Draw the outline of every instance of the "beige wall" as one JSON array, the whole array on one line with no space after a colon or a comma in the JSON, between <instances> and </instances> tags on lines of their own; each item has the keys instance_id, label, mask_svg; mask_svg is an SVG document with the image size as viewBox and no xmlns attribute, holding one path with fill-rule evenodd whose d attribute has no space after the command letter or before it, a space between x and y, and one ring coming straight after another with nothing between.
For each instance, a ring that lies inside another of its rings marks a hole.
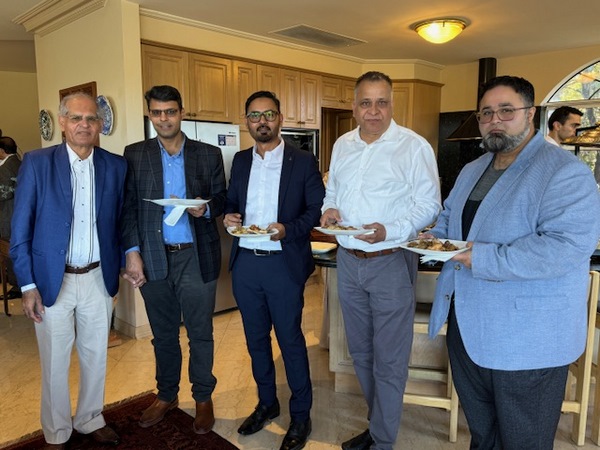
<instances>
[{"instance_id":1,"label":"beige wall","mask_svg":"<svg viewBox=\"0 0 600 450\"><path fill-rule=\"evenodd\" d=\"M600 45L564 51L542 53L518 57L498 59L497 64L497 75L512 75L524 77L534 85L536 92L535 104L539 105L544 101L551 91L574 72L600 59ZM472 63L452 66L448 66L442 71L441 81L444 85L442 91L441 112L472 110L476 109L476 104L478 76L478 60Z\"/></svg>"},{"instance_id":2,"label":"beige wall","mask_svg":"<svg viewBox=\"0 0 600 450\"><path fill-rule=\"evenodd\" d=\"M42 145L38 124L38 102L37 77L35 73L15 72L0 72L0 96L3 106L0 110L0 128L5 135L13 138L22 152L38 148Z\"/></svg>"}]
</instances>

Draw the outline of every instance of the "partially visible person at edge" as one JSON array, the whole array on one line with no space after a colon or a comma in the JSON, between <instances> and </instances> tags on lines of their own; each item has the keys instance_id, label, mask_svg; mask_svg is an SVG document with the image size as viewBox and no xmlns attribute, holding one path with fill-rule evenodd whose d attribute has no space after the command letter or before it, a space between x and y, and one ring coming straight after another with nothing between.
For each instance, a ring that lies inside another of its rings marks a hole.
<instances>
[{"instance_id":1,"label":"partially visible person at edge","mask_svg":"<svg viewBox=\"0 0 600 450\"><path fill-rule=\"evenodd\" d=\"M214 347L212 318L215 305L216 286L221 264L220 241L215 219L223 213L226 196L226 186L221 149L190 139L180 130L184 112L180 92L172 86L155 86L145 93L149 117L158 137L126 146L124 153L128 166L122 232L126 257L125 279L141 290L153 335L153 344L156 361L157 400L143 412L139 422L140 427L150 427L160 422L168 411L177 407L182 365L182 352L180 344L180 327L182 318L189 341L190 354L188 371L196 410L193 430L199 434L209 433L215 423L212 396L217 381L212 372ZM146 200L165 199L169 198L204 199L209 203L187 208L174 225L164 223L174 207L162 206Z\"/></svg>"},{"instance_id":2,"label":"partially visible person at edge","mask_svg":"<svg viewBox=\"0 0 600 450\"><path fill-rule=\"evenodd\" d=\"M17 174L21 164L21 160L17 153L17 145L13 139L7 136L2 136L0 139L0 238L10 241L11 231L11 223L14 207L14 193L16 185ZM21 294L11 260L8 260L6 267L7 281L11 285L11 289L7 293L7 299L21 298Z\"/></svg>"},{"instance_id":3,"label":"partially visible person at edge","mask_svg":"<svg viewBox=\"0 0 600 450\"><path fill-rule=\"evenodd\" d=\"M554 145L561 146L563 141L568 138L576 136L576 131L581 125L581 118L584 114L579 110L569 106L561 106L552 113L548 121L548 133L546 136L546 140Z\"/></svg>"},{"instance_id":4,"label":"partially visible person at edge","mask_svg":"<svg viewBox=\"0 0 600 450\"><path fill-rule=\"evenodd\" d=\"M368 429L342 444L342 448L348 450L372 449L391 450L398 435L412 342L415 307L415 284L418 263L416 254L399 248L399 244L417 236L419 231L434 222L441 208L437 166L433 150L425 139L409 129L397 125L393 119L392 82L388 76L379 72L367 72L357 79L352 112L359 126L339 138L334 145L320 226L336 223L364 227L373 233L354 236L336 236L340 247L337 254L338 291L349 349L368 409Z\"/></svg>"},{"instance_id":5,"label":"partially visible person at edge","mask_svg":"<svg viewBox=\"0 0 600 450\"><path fill-rule=\"evenodd\" d=\"M117 445L120 439L113 429L107 426L103 415L108 337L114 297L118 291L122 252L119 237L119 220L123 204L126 161L121 157L95 146L102 124L94 99L85 93L76 93L63 98L59 107L59 124L67 140L62 144L26 153L18 175L10 252L21 290L24 315L34 322L42 369L41 424L48 449L64 449L74 429L100 443ZM76 344L80 370L79 391L75 416L72 418L69 388L69 368L73 343Z\"/></svg>"},{"instance_id":6,"label":"partially visible person at edge","mask_svg":"<svg viewBox=\"0 0 600 450\"><path fill-rule=\"evenodd\" d=\"M259 400L254 412L243 422L238 431L241 435L250 435L262 429L266 421L278 417L280 406L277 398L275 369L270 334L274 328L282 355L289 387L292 393L289 403L291 422L279 450L298 450L304 447L312 428L310 413L312 402L312 388L306 342L301 328L305 283L315 267L310 246L310 232L318 223L325 188L314 155L285 143L280 134L283 117L280 110L280 101L272 92L260 91L251 95L245 103L246 123L250 134L255 141L254 146L235 155L233 162L224 223L225 227L257 224L277 232L265 241L248 238L236 238L232 247L230 266L234 295L242 316L248 349L252 360L253 375L257 385Z\"/></svg>"},{"instance_id":7,"label":"partially visible person at edge","mask_svg":"<svg viewBox=\"0 0 600 450\"><path fill-rule=\"evenodd\" d=\"M534 88L526 79L502 75L489 81L482 88L477 116L486 154L464 167L444 204L444 209L430 234L437 237L468 241L469 249L445 263L438 279L429 327L430 338L435 337L444 323L448 321L447 344L454 381L471 433L471 449L492 450L552 449L561 411L569 365L581 355L585 347L589 261L600 236L600 197L592 172L574 156L546 142L543 135L534 129Z\"/></svg>"}]
</instances>

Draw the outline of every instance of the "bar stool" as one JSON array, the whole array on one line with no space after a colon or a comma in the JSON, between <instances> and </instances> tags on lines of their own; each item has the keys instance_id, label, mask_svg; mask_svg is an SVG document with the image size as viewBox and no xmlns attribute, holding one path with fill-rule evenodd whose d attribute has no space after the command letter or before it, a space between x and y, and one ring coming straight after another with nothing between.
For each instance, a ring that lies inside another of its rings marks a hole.
<instances>
[{"instance_id":1,"label":"bar stool","mask_svg":"<svg viewBox=\"0 0 600 450\"><path fill-rule=\"evenodd\" d=\"M571 387L570 376L574 376L576 381L575 399L571 400L567 394L561 409L562 413L574 413L571 438L578 446L583 446L585 442L585 437L590 388L592 373L592 365L597 317L597 312L600 274L595 271L590 271L588 294L588 305L587 338L584 353L569 368L570 375L566 386ZM594 443L598 444L600 421L599 415L600 399L600 393L596 382L592 436ZM597 374L596 380L600 379Z\"/></svg>"}]
</instances>

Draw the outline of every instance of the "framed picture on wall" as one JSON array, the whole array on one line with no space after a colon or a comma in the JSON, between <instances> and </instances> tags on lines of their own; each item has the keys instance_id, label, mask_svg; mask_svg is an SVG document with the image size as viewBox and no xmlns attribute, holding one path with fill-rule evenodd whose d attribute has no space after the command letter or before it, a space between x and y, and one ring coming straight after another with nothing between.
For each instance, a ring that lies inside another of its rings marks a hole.
<instances>
[{"instance_id":1,"label":"framed picture on wall","mask_svg":"<svg viewBox=\"0 0 600 450\"><path fill-rule=\"evenodd\" d=\"M97 86L95 81L86 83L66 88L59 90L59 100L62 101L62 99L68 95L79 92L83 92L89 95L95 100L97 96ZM94 146L100 146L99 135L94 144ZM64 132L62 132L62 140L64 143L65 139Z\"/></svg>"}]
</instances>

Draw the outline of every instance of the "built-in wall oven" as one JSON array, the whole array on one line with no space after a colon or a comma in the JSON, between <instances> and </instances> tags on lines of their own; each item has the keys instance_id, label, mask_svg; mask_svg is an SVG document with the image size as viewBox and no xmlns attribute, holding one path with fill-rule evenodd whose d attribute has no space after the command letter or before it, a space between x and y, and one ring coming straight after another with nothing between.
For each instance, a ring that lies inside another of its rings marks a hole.
<instances>
[{"instance_id":1,"label":"built-in wall oven","mask_svg":"<svg viewBox=\"0 0 600 450\"><path fill-rule=\"evenodd\" d=\"M287 142L302 150L308 151L315 155L316 158L319 159L319 131L314 129L306 129L284 128L281 131L282 138Z\"/></svg>"}]
</instances>

